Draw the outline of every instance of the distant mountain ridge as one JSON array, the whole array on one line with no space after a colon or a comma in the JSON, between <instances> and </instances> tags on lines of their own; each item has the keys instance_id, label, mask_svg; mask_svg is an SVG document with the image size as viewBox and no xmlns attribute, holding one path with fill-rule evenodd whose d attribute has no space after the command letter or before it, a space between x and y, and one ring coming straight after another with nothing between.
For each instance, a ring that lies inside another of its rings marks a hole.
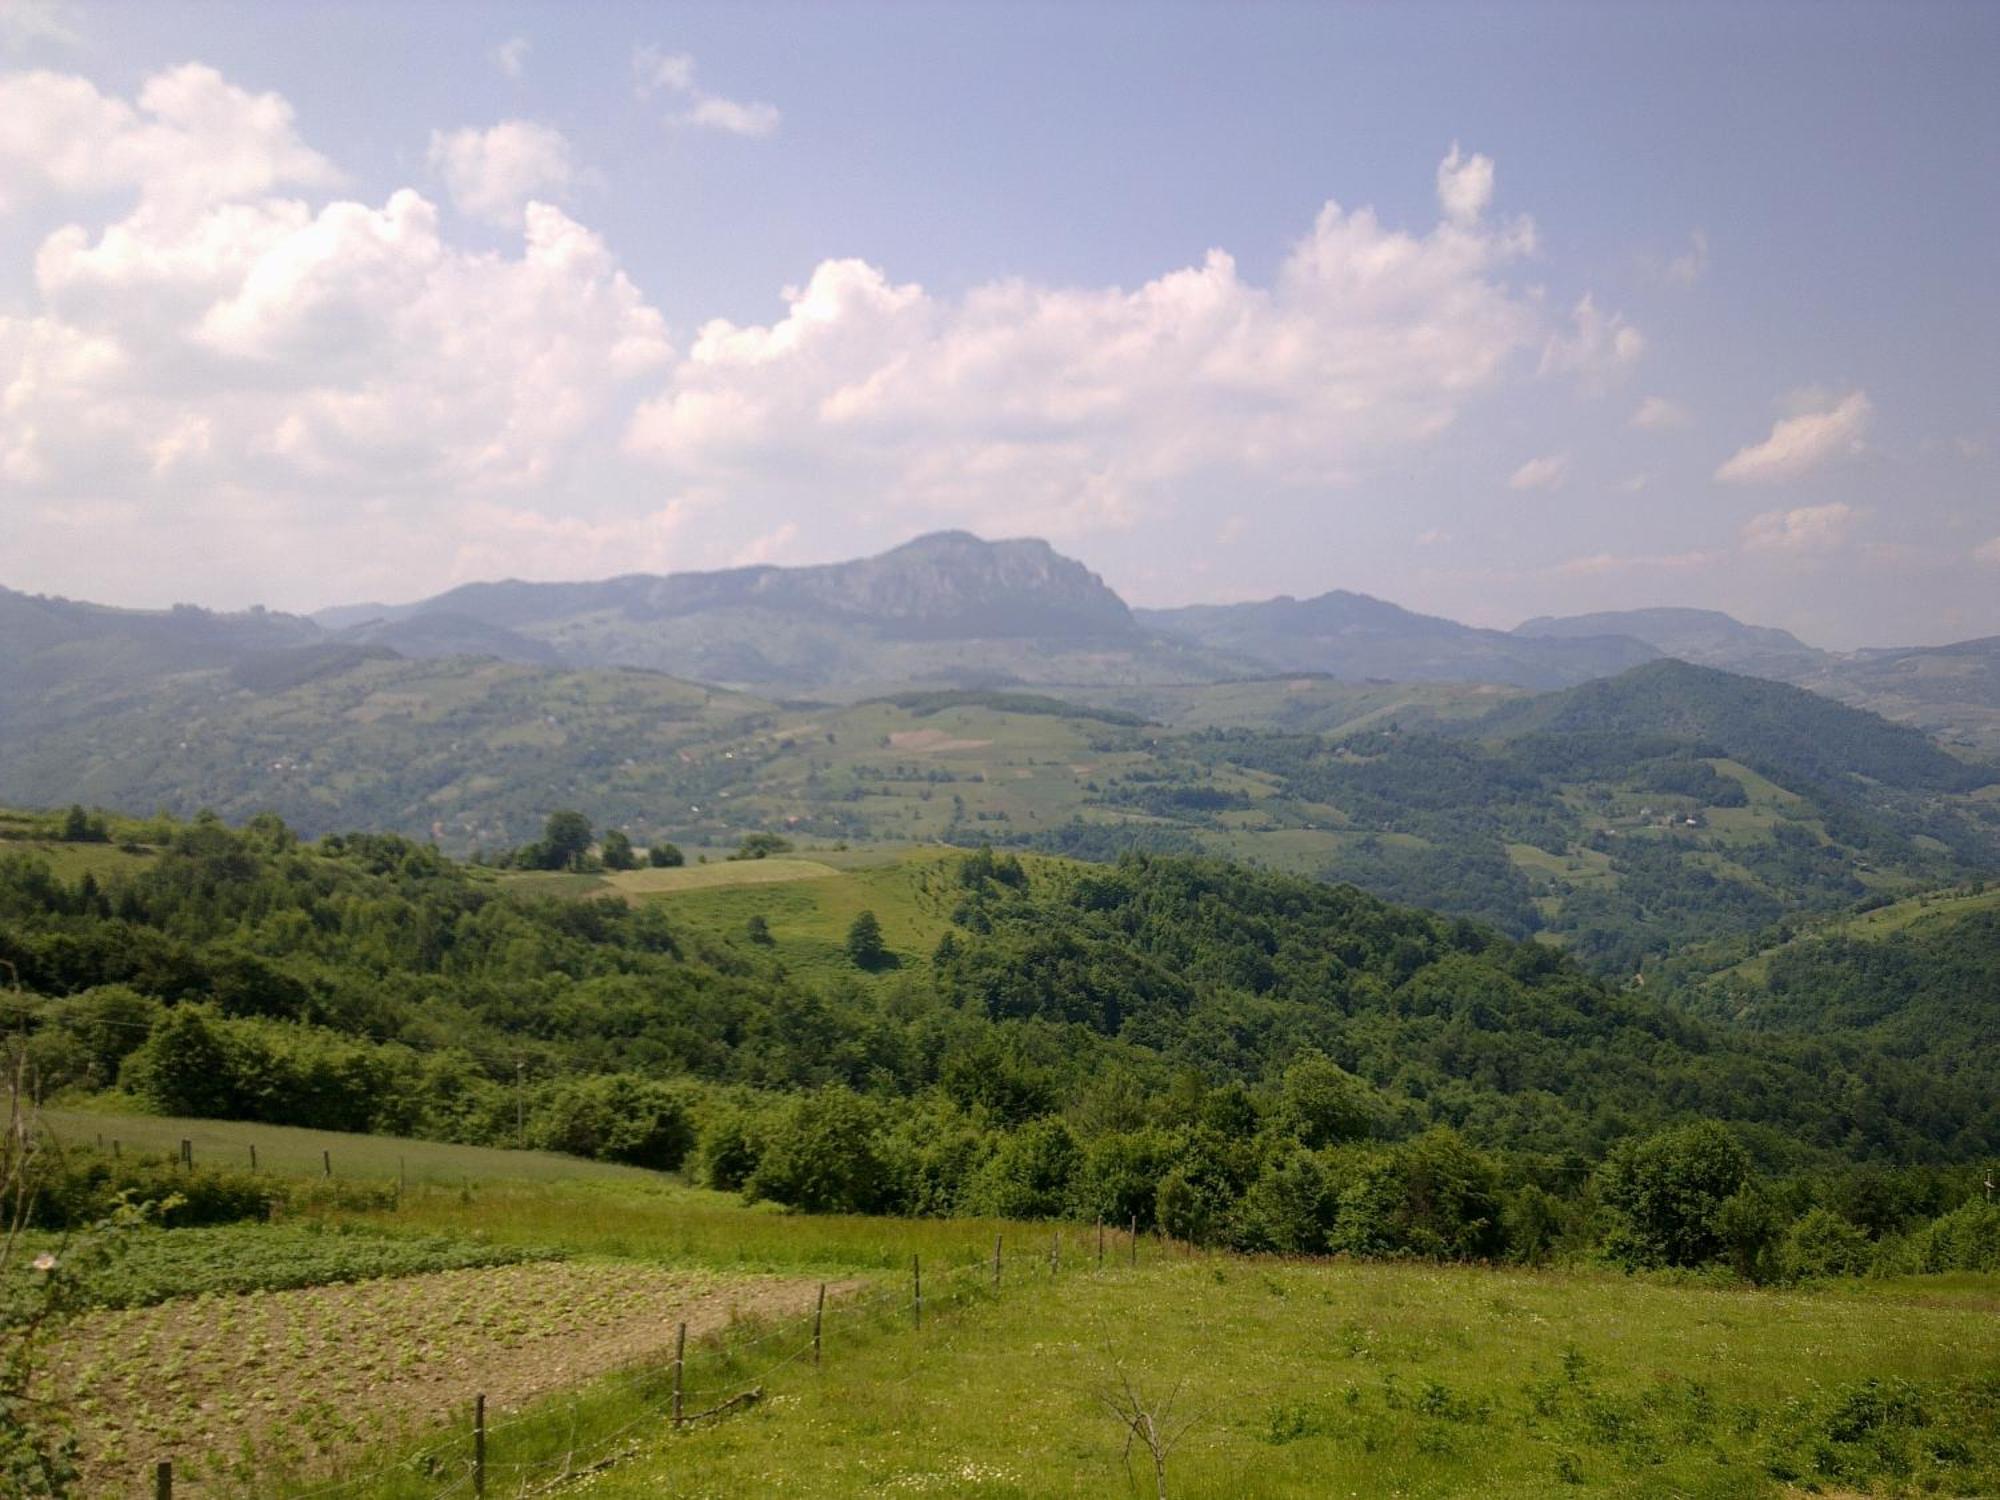
<instances>
[{"instance_id":1,"label":"distant mountain ridge","mask_svg":"<svg viewBox=\"0 0 2000 1500\"><path fill-rule=\"evenodd\" d=\"M321 625L389 640L445 616L486 629L492 655L533 662L543 650L571 667L641 667L693 679L793 692L885 690L917 683L975 687L1021 682L1211 681L1244 668L1147 631L1099 576L1037 538L989 542L960 531L926 535L872 558L804 567L756 566L709 572L627 576L584 583L496 582L464 585L414 605L343 607L320 614Z\"/></svg>"},{"instance_id":2,"label":"distant mountain ridge","mask_svg":"<svg viewBox=\"0 0 2000 1500\"><path fill-rule=\"evenodd\" d=\"M1640 640L1662 654L1698 665L1783 679L1793 672L1813 669L1832 659L1829 653L1807 645L1786 630L1748 625L1721 611L1676 607L1665 607L1594 613L1567 617L1538 616L1516 627L1514 635L1540 639L1573 639L1618 635Z\"/></svg>"},{"instance_id":3,"label":"distant mountain ridge","mask_svg":"<svg viewBox=\"0 0 2000 1500\"><path fill-rule=\"evenodd\" d=\"M2000 637L1939 647L1834 653L1712 610L1657 608L1531 619L1511 631L1482 629L1347 590L1249 603L1133 610L1091 569L1038 539L987 541L960 530L923 536L874 557L803 567L769 565L575 582L494 581L465 584L414 604L338 606L308 618L266 611L128 610L0 591L0 726L71 720L180 672L236 668L245 658L336 643L418 660L489 659L548 669L635 668L777 698L841 702L913 690L1033 690L1088 694L1157 687L1184 689L1298 673L1353 683L1491 684L1543 692L1603 679L1664 657L1789 683L1949 738L1981 755L2000 753ZM256 680L326 670L331 656L292 665L261 663Z\"/></svg>"},{"instance_id":4,"label":"distant mountain ridge","mask_svg":"<svg viewBox=\"0 0 2000 1500\"><path fill-rule=\"evenodd\" d=\"M1283 670L1325 672L1340 678L1415 681L1488 681L1533 689L1550 689L1615 674L1661 655L1658 649L1625 633L1526 635L1472 627L1440 617L1419 614L1364 594L1339 589L1304 601L1286 595L1256 603L1138 611L1135 618L1154 629Z\"/></svg>"}]
</instances>

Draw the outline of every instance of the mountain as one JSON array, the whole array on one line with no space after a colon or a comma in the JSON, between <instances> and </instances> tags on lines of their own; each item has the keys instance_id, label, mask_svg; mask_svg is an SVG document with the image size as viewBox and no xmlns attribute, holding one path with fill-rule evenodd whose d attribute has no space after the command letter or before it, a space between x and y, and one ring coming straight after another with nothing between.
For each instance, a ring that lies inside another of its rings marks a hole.
<instances>
[{"instance_id":1,"label":"mountain","mask_svg":"<svg viewBox=\"0 0 2000 1500\"><path fill-rule=\"evenodd\" d=\"M308 619L256 609L230 615L181 604L166 610L133 610L0 590L0 732L94 715L144 697L161 681L188 672L231 667L253 656L315 643L323 633Z\"/></svg>"},{"instance_id":2,"label":"mountain","mask_svg":"<svg viewBox=\"0 0 2000 1500\"><path fill-rule=\"evenodd\" d=\"M1438 617L1419 614L1364 594L1336 590L1305 601L1286 596L1255 603L1137 611L1134 618L1154 630L1279 671L1323 672L1347 680L1490 682L1539 690L1560 687L1618 672L1661 654L1642 641L1612 632L1595 636L1530 636L1473 627Z\"/></svg>"},{"instance_id":3,"label":"mountain","mask_svg":"<svg viewBox=\"0 0 2000 1500\"><path fill-rule=\"evenodd\" d=\"M1692 663L1787 682L1944 738L1986 755L2000 754L2000 636L1931 647L1869 649L1845 654L1820 650L1779 629L1746 625L1719 611L1661 608L1530 619L1516 628L1516 635L1539 639L1586 638L1614 632L1645 642L1662 654Z\"/></svg>"},{"instance_id":4,"label":"mountain","mask_svg":"<svg viewBox=\"0 0 2000 1500\"><path fill-rule=\"evenodd\" d=\"M383 647L336 640L242 658L231 668L179 674L133 702L106 703L99 712L0 740L0 796L29 805L89 804L126 808L212 809L233 819L273 810L310 836L361 828L436 839L458 849L523 842L554 806L584 805L600 818L631 826L678 826L709 800L719 772L707 765L707 746L742 735L774 710L761 700L639 671L574 672L487 659L409 660Z\"/></svg>"},{"instance_id":5,"label":"mountain","mask_svg":"<svg viewBox=\"0 0 2000 1500\"><path fill-rule=\"evenodd\" d=\"M1661 654L1695 664L1788 681L1827 662L1830 654L1809 646L1787 631L1747 625L1720 611L1685 608L1652 608L1561 617L1540 616L1515 627L1515 635L1539 639L1575 639L1619 635L1642 641Z\"/></svg>"},{"instance_id":6,"label":"mountain","mask_svg":"<svg viewBox=\"0 0 2000 1500\"><path fill-rule=\"evenodd\" d=\"M1848 787L1869 783L1906 793L1967 792L2000 780L1996 767L1955 757L1917 730L1792 686L1670 659L1554 694L1505 704L1468 726L1466 732L1497 741L1540 736L1579 742L1663 737L1685 744L1692 753L1721 751L1795 782Z\"/></svg>"},{"instance_id":7,"label":"mountain","mask_svg":"<svg viewBox=\"0 0 2000 1500\"><path fill-rule=\"evenodd\" d=\"M2000 755L2000 635L1935 647L1871 650L1836 659L1794 679L1807 688L1963 744L1985 755Z\"/></svg>"},{"instance_id":8,"label":"mountain","mask_svg":"<svg viewBox=\"0 0 2000 1500\"><path fill-rule=\"evenodd\" d=\"M854 695L918 685L979 687L1021 683L1204 682L1233 674L1236 665L1142 629L1125 604L1096 574L1037 539L989 542L960 531L926 535L874 558L807 567L756 566L713 572L628 576L590 583L475 582L411 606L343 607L321 615L321 623L338 629L407 632L445 615L495 632L485 643L508 660L530 660L534 650L576 667L633 667L765 691Z\"/></svg>"},{"instance_id":9,"label":"mountain","mask_svg":"<svg viewBox=\"0 0 2000 1500\"><path fill-rule=\"evenodd\" d=\"M456 611L440 609L397 618L378 618L359 623L340 632L342 641L386 648L401 656L420 659L483 657L524 664L556 666L562 662L558 652L549 644Z\"/></svg>"}]
</instances>

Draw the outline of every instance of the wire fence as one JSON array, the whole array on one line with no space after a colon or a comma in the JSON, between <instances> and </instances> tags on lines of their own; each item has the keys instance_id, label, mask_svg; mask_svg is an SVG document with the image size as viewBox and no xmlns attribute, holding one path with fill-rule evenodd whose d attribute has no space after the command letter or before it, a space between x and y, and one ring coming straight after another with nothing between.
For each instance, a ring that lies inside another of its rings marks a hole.
<instances>
[{"instance_id":1,"label":"wire fence","mask_svg":"<svg viewBox=\"0 0 2000 1500\"><path fill-rule=\"evenodd\" d=\"M473 1416L392 1461L340 1478L273 1489L267 1479L255 1492L291 1500L351 1500L360 1496L423 1500L469 1495L475 1500L528 1500L651 1450L645 1435L695 1430L763 1402L775 1377L795 1367L824 1362L830 1330L862 1332L907 1318L913 1331L926 1327L926 1318L1000 1295L1026 1275L1044 1283L1066 1273L1121 1268L1137 1260L1138 1235L1130 1230L1101 1230L1065 1261L1060 1240L1006 1261L997 1242L993 1251L940 1272L926 1273L915 1255L907 1277L863 1293L828 1295L830 1283L822 1283L812 1310L741 1331L703 1334L690 1348L683 1323L674 1357L603 1376L565 1398L539 1400L489 1423L482 1394L467 1402ZM155 1500L173 1500L174 1480L171 1462L157 1470Z\"/></svg>"}]
</instances>

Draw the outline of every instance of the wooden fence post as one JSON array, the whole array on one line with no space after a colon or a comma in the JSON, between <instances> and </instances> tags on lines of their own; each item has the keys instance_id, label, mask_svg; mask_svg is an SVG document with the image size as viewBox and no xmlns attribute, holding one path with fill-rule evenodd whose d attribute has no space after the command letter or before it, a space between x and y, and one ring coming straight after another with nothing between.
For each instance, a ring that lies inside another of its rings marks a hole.
<instances>
[{"instance_id":1,"label":"wooden fence post","mask_svg":"<svg viewBox=\"0 0 2000 1500\"><path fill-rule=\"evenodd\" d=\"M192 1168L192 1144L191 1139L181 1138L181 1154L182 1166Z\"/></svg>"},{"instance_id":2,"label":"wooden fence post","mask_svg":"<svg viewBox=\"0 0 2000 1500\"><path fill-rule=\"evenodd\" d=\"M323 1177L329 1179L332 1177L330 1155L330 1148L328 1149L323 1149Z\"/></svg>"},{"instance_id":3,"label":"wooden fence post","mask_svg":"<svg viewBox=\"0 0 2000 1500\"><path fill-rule=\"evenodd\" d=\"M258 1168L258 1164L257 1149L255 1143L251 1142L248 1146L250 1162L250 1168L253 1173L257 1172Z\"/></svg>"},{"instance_id":4,"label":"wooden fence post","mask_svg":"<svg viewBox=\"0 0 2000 1500\"><path fill-rule=\"evenodd\" d=\"M156 1465L154 1491L156 1500L172 1500L173 1481L171 1460L161 1460Z\"/></svg>"},{"instance_id":5,"label":"wooden fence post","mask_svg":"<svg viewBox=\"0 0 2000 1500\"><path fill-rule=\"evenodd\" d=\"M475 1396L473 1434L473 1492L476 1497L484 1497L486 1488L486 1425L485 1410L486 1398L483 1392Z\"/></svg>"},{"instance_id":6,"label":"wooden fence post","mask_svg":"<svg viewBox=\"0 0 2000 1500\"><path fill-rule=\"evenodd\" d=\"M921 1329L923 1308L920 1266L920 1258L913 1254L912 1261L913 1291L913 1321L916 1328Z\"/></svg>"},{"instance_id":7,"label":"wooden fence post","mask_svg":"<svg viewBox=\"0 0 2000 1500\"><path fill-rule=\"evenodd\" d=\"M115 1160L122 1157L121 1143L118 1138L113 1138L112 1145L112 1153Z\"/></svg>"},{"instance_id":8,"label":"wooden fence post","mask_svg":"<svg viewBox=\"0 0 2000 1500\"><path fill-rule=\"evenodd\" d=\"M814 1366L818 1367L821 1363L823 1314L826 1294L826 1284L822 1281L819 1285L812 1327L812 1357Z\"/></svg>"},{"instance_id":9,"label":"wooden fence post","mask_svg":"<svg viewBox=\"0 0 2000 1500\"><path fill-rule=\"evenodd\" d=\"M682 1321L678 1327L674 1372L672 1403L672 1422L675 1429L679 1429L683 1424L684 1370L687 1325Z\"/></svg>"},{"instance_id":10,"label":"wooden fence post","mask_svg":"<svg viewBox=\"0 0 2000 1500\"><path fill-rule=\"evenodd\" d=\"M1100 1214L1097 1219L1097 1261L1098 1269L1102 1271L1105 1255L1105 1239L1103 1218Z\"/></svg>"},{"instance_id":11,"label":"wooden fence post","mask_svg":"<svg viewBox=\"0 0 2000 1500\"><path fill-rule=\"evenodd\" d=\"M1059 1271L1060 1255L1060 1230L1053 1231L1050 1258L1050 1269L1051 1275L1055 1275Z\"/></svg>"},{"instance_id":12,"label":"wooden fence post","mask_svg":"<svg viewBox=\"0 0 2000 1500\"><path fill-rule=\"evenodd\" d=\"M993 1287L996 1292L1000 1289L1002 1270L1002 1238L1001 1234L996 1234L993 1255Z\"/></svg>"},{"instance_id":13,"label":"wooden fence post","mask_svg":"<svg viewBox=\"0 0 2000 1500\"><path fill-rule=\"evenodd\" d=\"M399 1155L399 1196L407 1190L407 1172L406 1157Z\"/></svg>"},{"instance_id":14,"label":"wooden fence post","mask_svg":"<svg viewBox=\"0 0 2000 1500\"><path fill-rule=\"evenodd\" d=\"M1138 1254L1139 1240L1136 1215L1132 1215L1130 1226L1130 1248L1131 1264L1136 1267L1138 1260Z\"/></svg>"}]
</instances>

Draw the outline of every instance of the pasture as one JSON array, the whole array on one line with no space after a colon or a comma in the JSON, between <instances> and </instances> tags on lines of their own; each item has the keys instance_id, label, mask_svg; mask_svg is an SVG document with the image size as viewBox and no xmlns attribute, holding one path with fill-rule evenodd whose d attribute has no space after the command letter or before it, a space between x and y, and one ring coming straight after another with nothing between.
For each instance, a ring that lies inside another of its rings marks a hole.
<instances>
[{"instance_id":1,"label":"pasture","mask_svg":"<svg viewBox=\"0 0 2000 1500\"><path fill-rule=\"evenodd\" d=\"M310 1195L279 1225L142 1232L95 1311L64 1333L57 1363L79 1399L93 1494L128 1494L159 1457L174 1459L178 1495L395 1499L463 1493L472 1472L471 1397L487 1397L488 1495L684 1496L938 1494L1015 1497L1155 1493L1151 1459L1113 1410L1131 1400L1181 1436L1166 1458L1167 1494L1179 1497L1632 1495L1774 1500L1808 1493L1978 1495L2000 1482L2000 1277L1956 1275L1759 1292L1721 1281L1632 1277L1585 1267L1539 1270L1231 1257L1107 1231L1102 1262L1091 1226L785 1214L659 1176L546 1156L302 1132L259 1153L274 1171L310 1179L324 1149L389 1183L406 1163L412 1186L396 1195ZM221 1150L277 1137L271 1127L65 1114L57 1128ZM675 1340L689 1326L681 1367L687 1426L672 1424ZM817 1364L812 1333L821 1284L828 1286Z\"/></svg>"}]
</instances>

